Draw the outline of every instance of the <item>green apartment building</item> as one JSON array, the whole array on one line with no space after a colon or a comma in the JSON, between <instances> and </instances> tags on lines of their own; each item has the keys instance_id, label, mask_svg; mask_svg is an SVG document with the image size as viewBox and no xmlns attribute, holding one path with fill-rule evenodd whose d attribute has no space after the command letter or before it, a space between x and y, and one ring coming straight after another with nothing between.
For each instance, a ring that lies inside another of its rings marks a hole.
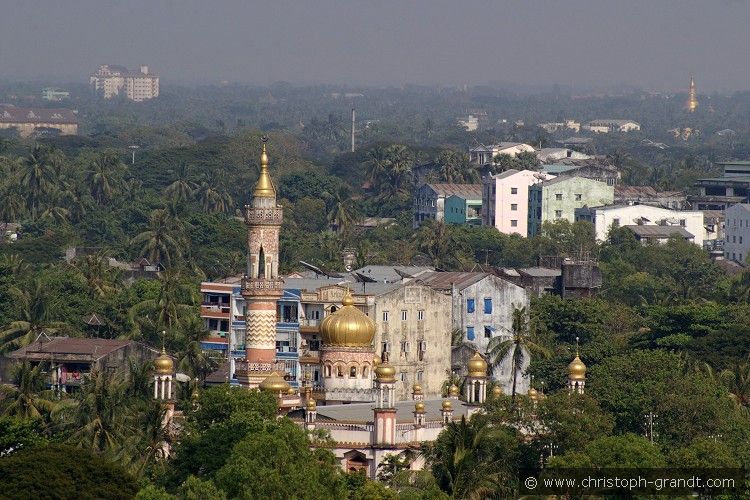
<instances>
[{"instance_id":1,"label":"green apartment building","mask_svg":"<svg viewBox=\"0 0 750 500\"><path fill-rule=\"evenodd\" d=\"M608 205L614 203L614 187L603 182L581 177L561 176L529 187L529 206L528 237L534 236L540 233L544 222L565 219L572 223L575 221L575 212L577 208Z\"/></svg>"},{"instance_id":2,"label":"green apartment building","mask_svg":"<svg viewBox=\"0 0 750 500\"><path fill-rule=\"evenodd\" d=\"M460 195L452 195L445 198L445 209L444 216L445 223L459 224L481 225L482 219L482 201L481 196L468 197Z\"/></svg>"}]
</instances>

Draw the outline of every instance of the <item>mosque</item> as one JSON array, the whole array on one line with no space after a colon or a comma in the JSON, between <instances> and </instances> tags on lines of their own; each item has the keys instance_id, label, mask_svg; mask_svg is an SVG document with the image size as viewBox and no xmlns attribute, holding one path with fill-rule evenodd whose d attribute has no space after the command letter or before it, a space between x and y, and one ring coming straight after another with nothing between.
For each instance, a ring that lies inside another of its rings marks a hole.
<instances>
[{"instance_id":1,"label":"mosque","mask_svg":"<svg viewBox=\"0 0 750 500\"><path fill-rule=\"evenodd\" d=\"M426 398L421 384L412 385L411 400L396 401L396 369L389 362L387 350L378 356L373 345L376 329L374 321L358 308L350 292L345 291L340 307L324 318L320 325L321 350L320 363L323 391L315 400L311 379L306 376L298 394L285 379L284 365L275 360L275 304L283 289L283 282L278 273L280 228L282 221L282 207L277 205L275 189L269 173L265 139L261 156L260 176L254 190L251 204L247 206L245 220L248 227L248 273L242 280L242 294L247 302L246 359L236 368L242 387L269 392L275 396L280 416L287 416L309 431L326 430L334 444L326 444L346 471L364 471L368 477L375 478L378 466L386 456L418 449L421 442L436 440L441 431L453 421L468 417L481 410L487 398L499 397L503 392L497 384L489 391L488 364L478 351L467 362L462 391L455 383L447 387L445 398ZM163 352L155 361L154 398L165 403L170 423L174 412L173 385L174 362ZM576 356L568 367L568 390L572 393L584 393L586 369L576 348ZM418 454L412 454L411 469L421 470L425 460ZM533 402L544 396L532 387L527 395ZM164 456L169 456L169 443L164 443Z\"/></svg>"}]
</instances>

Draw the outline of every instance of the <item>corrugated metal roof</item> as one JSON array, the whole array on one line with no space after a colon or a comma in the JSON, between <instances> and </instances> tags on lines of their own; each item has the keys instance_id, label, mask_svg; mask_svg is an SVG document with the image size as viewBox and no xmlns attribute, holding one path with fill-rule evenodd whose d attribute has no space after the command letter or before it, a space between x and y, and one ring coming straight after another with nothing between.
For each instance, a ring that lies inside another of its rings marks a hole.
<instances>
[{"instance_id":1,"label":"corrugated metal roof","mask_svg":"<svg viewBox=\"0 0 750 500\"><path fill-rule=\"evenodd\" d=\"M445 196L455 195L474 199L475 198L481 198L482 194L482 184L467 184L445 183L436 184L434 183L428 183L427 185L440 195Z\"/></svg>"},{"instance_id":2,"label":"corrugated metal roof","mask_svg":"<svg viewBox=\"0 0 750 500\"><path fill-rule=\"evenodd\" d=\"M134 342L127 340L84 338L54 337L50 339L40 340L9 354L9 356L15 358L38 357L46 357L58 355L74 355L89 356L97 359L123 348Z\"/></svg>"},{"instance_id":3,"label":"corrugated metal roof","mask_svg":"<svg viewBox=\"0 0 750 500\"><path fill-rule=\"evenodd\" d=\"M624 227L630 230L639 237L646 238L668 238L671 236L676 235L687 239L695 237L682 226L641 225L624 225Z\"/></svg>"},{"instance_id":4,"label":"corrugated metal roof","mask_svg":"<svg viewBox=\"0 0 750 500\"><path fill-rule=\"evenodd\" d=\"M440 290L450 290L454 286L461 290L489 276L489 274L481 272L433 272L419 277L418 281L423 284L432 288Z\"/></svg>"}]
</instances>

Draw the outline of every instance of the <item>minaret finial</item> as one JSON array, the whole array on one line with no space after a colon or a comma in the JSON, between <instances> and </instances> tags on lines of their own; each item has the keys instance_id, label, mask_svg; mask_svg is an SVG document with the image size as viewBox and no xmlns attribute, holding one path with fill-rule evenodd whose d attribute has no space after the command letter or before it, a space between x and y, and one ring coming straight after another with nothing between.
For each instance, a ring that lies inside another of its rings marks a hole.
<instances>
[{"instance_id":1,"label":"minaret finial","mask_svg":"<svg viewBox=\"0 0 750 500\"><path fill-rule=\"evenodd\" d=\"M165 345L166 330L162 330L161 335L162 339L162 354L166 354Z\"/></svg>"},{"instance_id":2,"label":"minaret finial","mask_svg":"<svg viewBox=\"0 0 750 500\"><path fill-rule=\"evenodd\" d=\"M266 147L268 140L267 136L261 136L262 148L260 159L260 168L259 177L254 190L253 196L256 197L275 198L276 193L268 170L269 162Z\"/></svg>"},{"instance_id":3,"label":"minaret finial","mask_svg":"<svg viewBox=\"0 0 750 500\"><path fill-rule=\"evenodd\" d=\"M580 337L576 336L576 357L579 357L579 338Z\"/></svg>"}]
</instances>

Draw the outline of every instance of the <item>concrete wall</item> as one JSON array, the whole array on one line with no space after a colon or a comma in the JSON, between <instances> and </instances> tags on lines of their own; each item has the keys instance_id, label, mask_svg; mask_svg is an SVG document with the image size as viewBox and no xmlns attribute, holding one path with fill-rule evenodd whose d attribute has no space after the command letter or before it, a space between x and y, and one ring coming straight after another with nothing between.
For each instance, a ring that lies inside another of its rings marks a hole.
<instances>
[{"instance_id":1,"label":"concrete wall","mask_svg":"<svg viewBox=\"0 0 750 500\"><path fill-rule=\"evenodd\" d=\"M451 298L449 294L437 291L423 285L407 284L399 288L375 297L374 303L369 312L369 316L376 321L375 352L380 355L383 341L388 341L390 345L389 363L396 368L396 400L411 400L411 389L417 378L417 373L422 372L421 384L426 397L440 397L442 384L446 379L450 368L451 350ZM427 344L421 360L419 358L419 344L422 340ZM409 342L409 353L401 352L401 342ZM406 321L402 321L402 311L406 311ZM400 381L401 373L405 374L405 381ZM388 320L384 320L384 312L387 312Z\"/></svg>"},{"instance_id":2,"label":"concrete wall","mask_svg":"<svg viewBox=\"0 0 750 500\"><path fill-rule=\"evenodd\" d=\"M742 263L746 262L750 253L750 205L746 204L739 204L729 207L725 212L725 229L726 235L724 249L726 259L730 259Z\"/></svg>"}]
</instances>

